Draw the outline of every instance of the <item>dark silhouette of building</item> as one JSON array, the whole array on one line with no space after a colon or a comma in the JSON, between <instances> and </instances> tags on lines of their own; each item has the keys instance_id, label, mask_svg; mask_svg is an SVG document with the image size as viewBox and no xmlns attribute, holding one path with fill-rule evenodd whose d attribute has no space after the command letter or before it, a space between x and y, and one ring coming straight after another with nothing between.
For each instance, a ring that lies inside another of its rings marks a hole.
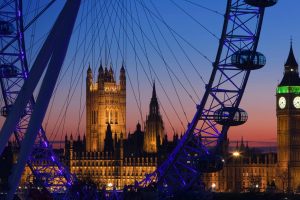
<instances>
[{"instance_id":1,"label":"dark silhouette of building","mask_svg":"<svg viewBox=\"0 0 300 200\"><path fill-rule=\"evenodd\" d=\"M14 157L13 146L11 142L9 142L7 146L5 148L0 158L0 191L7 191L8 189L8 185L9 177L12 171L11 172L13 165Z\"/></svg>"}]
</instances>

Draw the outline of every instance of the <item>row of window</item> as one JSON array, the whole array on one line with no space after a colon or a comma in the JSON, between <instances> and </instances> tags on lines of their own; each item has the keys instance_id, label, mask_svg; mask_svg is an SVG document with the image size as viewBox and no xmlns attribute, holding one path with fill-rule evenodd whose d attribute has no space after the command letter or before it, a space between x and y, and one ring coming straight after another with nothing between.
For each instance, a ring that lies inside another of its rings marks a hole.
<instances>
[{"instance_id":1,"label":"row of window","mask_svg":"<svg viewBox=\"0 0 300 200\"><path fill-rule=\"evenodd\" d=\"M72 165L75 166L83 166L81 167L89 166L93 166L98 167L115 165L119 165L119 163L105 162L103 162L99 161L101 162L86 161L88 162L84 161L80 162L80 161L78 162L73 162ZM151 162L137 162L132 164L134 164L136 165L132 165L133 168L133 166L138 167L149 166L151 167L156 165L156 163L151 160L149 161ZM132 167L130 166L125 166L128 167Z\"/></svg>"},{"instance_id":2,"label":"row of window","mask_svg":"<svg viewBox=\"0 0 300 200\"><path fill-rule=\"evenodd\" d=\"M110 99L112 100L105 100L105 103L106 105L111 104L119 104L119 101L117 100Z\"/></svg>"},{"instance_id":3,"label":"row of window","mask_svg":"<svg viewBox=\"0 0 300 200\"><path fill-rule=\"evenodd\" d=\"M92 124L96 124L98 120L98 112L96 111L92 111L92 115L91 118Z\"/></svg>"},{"instance_id":4,"label":"row of window","mask_svg":"<svg viewBox=\"0 0 300 200\"><path fill-rule=\"evenodd\" d=\"M93 175L108 176L120 176L120 173L118 172L114 172L110 171L106 172L101 171L97 172L93 171L86 171L82 172L82 173L78 171L74 171L75 174L89 175ZM143 177L147 174L146 173L142 173L134 172L132 173L124 173L121 175L126 176L135 176L133 177L139 176Z\"/></svg>"},{"instance_id":5,"label":"row of window","mask_svg":"<svg viewBox=\"0 0 300 200\"><path fill-rule=\"evenodd\" d=\"M118 124L118 113L117 111L113 112L112 110L108 111L110 110L106 110L106 123L114 124L112 123Z\"/></svg>"},{"instance_id":6,"label":"row of window","mask_svg":"<svg viewBox=\"0 0 300 200\"><path fill-rule=\"evenodd\" d=\"M108 123L113 124L118 124L118 122L119 116L118 111L108 110L106 110L105 120L108 125ZM92 124L97 124L98 118L98 111L92 111L91 114L92 114L91 116L91 120Z\"/></svg>"}]
</instances>

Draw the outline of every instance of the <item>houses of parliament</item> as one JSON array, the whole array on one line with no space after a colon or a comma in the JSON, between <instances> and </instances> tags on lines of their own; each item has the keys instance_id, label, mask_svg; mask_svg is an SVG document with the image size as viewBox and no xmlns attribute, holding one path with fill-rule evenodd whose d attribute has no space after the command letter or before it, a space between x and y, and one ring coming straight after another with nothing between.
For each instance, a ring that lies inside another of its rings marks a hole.
<instances>
[{"instance_id":1,"label":"houses of parliament","mask_svg":"<svg viewBox=\"0 0 300 200\"><path fill-rule=\"evenodd\" d=\"M125 185L129 185L141 180L148 174L152 172L166 159L168 155L177 144L181 137L174 133L173 141L168 141L159 107L155 84L153 82L152 96L149 100L149 111L143 129L139 122L136 126L136 130L132 133L126 133L126 66L121 66L119 73L119 80L116 81L115 73L111 67L101 65L98 70L97 78L95 78L90 67L87 71L86 86L86 135L76 138L72 136L65 136L65 148L60 154L61 159L73 174L80 179L89 179L96 183L99 189L104 186L108 189L122 189ZM215 173L204 174L203 178L206 189L221 192L264 191L274 190L279 191L300 191L300 81L298 67L291 44L290 50L284 66L284 75L276 90L276 104L277 128L277 152L263 152L258 149L250 148L247 142L242 140L233 147L229 148L229 139L225 145L225 162L223 170ZM24 171L21 185L25 183L30 172L28 166ZM4 177L0 174L1 183L5 185ZM10 159L12 155L8 152L6 158Z\"/></svg>"},{"instance_id":2,"label":"houses of parliament","mask_svg":"<svg viewBox=\"0 0 300 200\"><path fill-rule=\"evenodd\" d=\"M127 185L132 184L143 179L145 175L154 171L159 163L166 157L166 152L174 147L179 139L176 134L172 142L168 141L164 129L163 119L160 113L158 101L156 93L155 83L153 83L153 88L152 95L149 106L149 111L145 125L145 129L143 132L141 124L137 123L135 132L126 134L126 77L124 65L120 68L118 84L115 78L115 74L111 66L105 68L101 65L98 70L98 74L96 83L93 82L93 75L90 67L88 68L86 82L86 135L83 139L70 136L70 138L65 137L65 157L71 172L75 174L80 179L91 179L97 184L100 189L103 186L113 187L120 189Z\"/></svg>"},{"instance_id":3,"label":"houses of parliament","mask_svg":"<svg viewBox=\"0 0 300 200\"><path fill-rule=\"evenodd\" d=\"M141 124L137 124L135 132L126 134L126 78L124 65L120 68L119 84L116 82L112 68L108 69L100 66L96 83L93 83L93 75L90 68L88 69L86 84L87 88L86 101L87 115L86 136L83 140L71 138L66 140L66 156L69 160L68 164L71 171L81 178L91 177L99 185L112 185L119 188L143 179L146 174L152 172L167 156L180 139L175 133L172 141L168 141L164 129L163 120L159 110L155 84L153 84L153 89L149 107L149 112L145 125L145 130L141 130ZM223 192L260 191L267 191L275 188L281 191L295 191L300 189L300 81L297 62L291 45L289 53L284 66L284 77L277 87L276 94L277 130L277 152L262 152L257 149L249 148L248 143L242 140L235 148L229 150L229 140L225 146L226 152L224 169L218 172L205 174L203 178L207 189Z\"/></svg>"}]
</instances>

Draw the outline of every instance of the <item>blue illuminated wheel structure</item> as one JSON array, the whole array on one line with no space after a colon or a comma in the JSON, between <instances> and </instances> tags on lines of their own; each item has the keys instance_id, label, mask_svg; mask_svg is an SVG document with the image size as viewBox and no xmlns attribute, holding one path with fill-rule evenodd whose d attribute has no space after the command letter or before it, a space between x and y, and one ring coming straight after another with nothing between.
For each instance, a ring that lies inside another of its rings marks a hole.
<instances>
[{"instance_id":1,"label":"blue illuminated wheel structure","mask_svg":"<svg viewBox=\"0 0 300 200\"><path fill-rule=\"evenodd\" d=\"M190 189L197 183L201 182L201 175L218 171L223 168L224 162L222 156L224 152L224 144L227 139L227 133L230 127L244 124L248 117L246 111L239 107L251 71L261 68L265 65L266 59L262 53L257 52L258 43L262 25L265 8L276 4L277 0L228 0L224 17L223 28L215 60L212 65L212 71L209 81L205 87L205 92L202 99L197 106L195 115L188 125L185 134L166 160L152 173L147 175L139 184L140 188L155 184L160 191L167 190L170 194ZM6 1L0 8L0 79L2 94L5 104L1 109L1 114L7 117L29 73L25 50L23 17L22 10L22 0ZM74 178L55 156L42 127L36 140L33 152L28 160L28 165L39 184L54 193L63 192L74 182ZM22 143L35 102L33 96L27 105L14 132L18 145ZM49 6L55 1L49 1Z\"/></svg>"},{"instance_id":2,"label":"blue illuminated wheel structure","mask_svg":"<svg viewBox=\"0 0 300 200\"><path fill-rule=\"evenodd\" d=\"M166 190L170 193L174 193L190 189L197 183L201 182L201 174L220 171L223 167L224 163L222 156L224 152L224 144L227 139L227 133L230 127L240 125L247 121L247 113L239 107L251 70L259 69L264 66L266 62L265 56L257 51L258 44L265 10L265 7L272 6L278 2L274 0L228 0L224 20L222 34L210 77L209 82L205 87L206 91L201 101L197 106L194 118L190 122L185 133L179 143L168 157L156 171L148 175L144 180L140 182L140 186L145 187L152 184L156 184L160 191Z\"/></svg>"},{"instance_id":3,"label":"blue illuminated wheel structure","mask_svg":"<svg viewBox=\"0 0 300 200\"><path fill-rule=\"evenodd\" d=\"M23 24L22 0L16 0L14 1L5 1L1 3L0 12L0 77L1 89L4 102L4 105L1 109L1 115L7 117L25 81L28 77L29 71L26 54L26 49L24 39L24 34L25 28ZM65 192L68 186L73 182L73 178L65 167L63 166L55 155L51 146L42 127L41 127L35 142L32 153L27 163L39 187L44 187L49 191L55 193ZM25 136L26 131L35 101L33 97L28 103L18 124L14 132L16 141L19 148ZM50 2L48 6L54 2Z\"/></svg>"}]
</instances>

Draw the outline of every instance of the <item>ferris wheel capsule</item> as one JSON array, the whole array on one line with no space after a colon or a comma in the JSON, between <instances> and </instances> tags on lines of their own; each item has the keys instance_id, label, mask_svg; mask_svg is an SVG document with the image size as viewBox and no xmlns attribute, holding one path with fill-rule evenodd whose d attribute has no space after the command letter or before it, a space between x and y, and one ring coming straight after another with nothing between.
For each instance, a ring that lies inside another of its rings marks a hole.
<instances>
[{"instance_id":1,"label":"ferris wheel capsule","mask_svg":"<svg viewBox=\"0 0 300 200\"><path fill-rule=\"evenodd\" d=\"M214 112L214 121L221 125L234 126L242 125L243 124L247 121L248 117L248 116L247 112L240 108L230 107L224 107L219 109Z\"/></svg>"},{"instance_id":2,"label":"ferris wheel capsule","mask_svg":"<svg viewBox=\"0 0 300 200\"><path fill-rule=\"evenodd\" d=\"M255 52L253 55L253 52L249 50L241 50L243 51L238 51L234 53L231 57L231 61L233 65L240 69L245 70L254 70L262 68L266 63L266 59L264 55L262 53L258 52Z\"/></svg>"},{"instance_id":3,"label":"ferris wheel capsule","mask_svg":"<svg viewBox=\"0 0 300 200\"><path fill-rule=\"evenodd\" d=\"M15 29L13 25L11 25L13 24L7 21L4 21L0 20L0 35L11 35L14 31Z\"/></svg>"},{"instance_id":4,"label":"ferris wheel capsule","mask_svg":"<svg viewBox=\"0 0 300 200\"><path fill-rule=\"evenodd\" d=\"M269 7L274 5L279 1L277 0L245 0L246 3L252 6L259 7Z\"/></svg>"},{"instance_id":5,"label":"ferris wheel capsule","mask_svg":"<svg viewBox=\"0 0 300 200\"><path fill-rule=\"evenodd\" d=\"M0 66L0 78L9 78L16 77L18 74L18 68L16 66L9 64L3 64L1 65Z\"/></svg>"}]
</instances>

